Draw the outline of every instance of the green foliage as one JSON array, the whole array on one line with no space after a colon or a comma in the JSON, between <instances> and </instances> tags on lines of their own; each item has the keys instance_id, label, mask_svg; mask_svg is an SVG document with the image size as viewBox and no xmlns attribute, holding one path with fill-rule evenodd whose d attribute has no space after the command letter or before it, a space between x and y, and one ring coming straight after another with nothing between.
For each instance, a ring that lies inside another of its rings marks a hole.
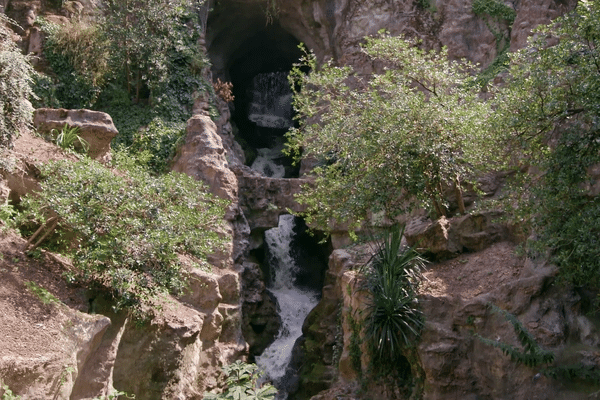
<instances>
[{"instance_id":1,"label":"green foliage","mask_svg":"<svg viewBox=\"0 0 600 400\"><path fill-rule=\"evenodd\" d=\"M413 346L418 339L423 325L423 316L418 307L417 294L417 289L422 277L422 272L425 267L425 260L412 248L406 248L401 245L404 229L397 227L386 232L382 241L376 246L375 253L363 271L366 276L366 286L371 296L370 301L366 308L366 314L364 330L366 339L370 344L372 351L372 360L374 364L384 364L388 362L393 362L399 359L404 349Z\"/></svg>"},{"instance_id":2,"label":"green foliage","mask_svg":"<svg viewBox=\"0 0 600 400\"><path fill-rule=\"evenodd\" d=\"M65 108L89 108L94 105L110 72L107 61L109 56L107 43L97 26L82 22L69 23L64 25L60 25L48 22L39 18L38 23L46 36L44 47L44 55L51 68L54 79L47 77L39 78L36 88L40 97L51 103L56 103ZM48 79L52 79L52 84L48 83Z\"/></svg>"},{"instance_id":3,"label":"green foliage","mask_svg":"<svg viewBox=\"0 0 600 400\"><path fill-rule=\"evenodd\" d=\"M348 312L348 321L350 326L351 332L350 343L349 348L351 363L354 370L360 375L362 372L362 365L361 360L362 352L360 347L361 343L360 335L361 327L352 314L351 308Z\"/></svg>"},{"instance_id":4,"label":"green foliage","mask_svg":"<svg viewBox=\"0 0 600 400\"><path fill-rule=\"evenodd\" d=\"M474 335L484 343L500 349L505 354L510 356L511 360L519 364L523 364L529 367L535 367L541 365L553 363L555 357L554 353L541 348L529 332L515 316L500 308L492 304L489 305L492 312L501 314L505 319L511 323L519 341L524 349L520 349L512 345L498 341L484 338L477 334Z\"/></svg>"},{"instance_id":5,"label":"green foliage","mask_svg":"<svg viewBox=\"0 0 600 400\"><path fill-rule=\"evenodd\" d=\"M171 129L189 118L196 92L212 91L211 85L202 78L202 72L209 63L197 44L202 29L196 8L201 7L203 2L192 5L188 1L180 0L166 2L161 0L110 0L103 3L104 14L97 23L79 22L59 26L40 19L38 22L47 37L43 52L53 71L50 76L39 75L36 79L36 92L40 98L37 107L91 108L109 113L120 133L113 143L117 148L131 146L140 128L150 124L153 120L160 119L149 133L153 140L143 139L136 147L159 152L151 156L151 167L156 171L163 171L166 164L165 153L172 154L171 138L178 136Z\"/></svg>"},{"instance_id":6,"label":"green foliage","mask_svg":"<svg viewBox=\"0 0 600 400\"><path fill-rule=\"evenodd\" d=\"M167 2L159 0L109 0L105 2L102 29L110 43L111 65L118 78L114 81L126 87L135 104L144 98L149 99L165 112L174 112L169 109L169 104L184 104L193 91L201 87L202 81L198 75L206 64L204 56L198 48L197 43L201 28L197 13L185 0L178 0Z\"/></svg>"},{"instance_id":7,"label":"green foliage","mask_svg":"<svg viewBox=\"0 0 600 400\"><path fill-rule=\"evenodd\" d=\"M2 400L21 400L22 398L23 397L14 394L11 389L0 380L0 387L3 391Z\"/></svg>"},{"instance_id":8,"label":"green foliage","mask_svg":"<svg viewBox=\"0 0 600 400\"><path fill-rule=\"evenodd\" d=\"M77 150L84 154L88 153L89 147L89 143L84 139L79 136L79 127L69 127L66 123L61 130L52 129L50 133L55 137L54 142L60 147L66 150Z\"/></svg>"},{"instance_id":9,"label":"green foliage","mask_svg":"<svg viewBox=\"0 0 600 400\"><path fill-rule=\"evenodd\" d=\"M589 170L600 162L600 70L598 62L600 58L600 3L592 1L580 1L573 12L556 20L550 25L539 28L527 47L511 55L510 75L504 88L496 95L495 104L498 128L512 134L511 144L521 161L521 169L529 164L536 173L518 177L523 182L515 193L521 209L515 214L518 224L529 223L529 228L536 233L538 241L533 243L531 249L545 253L545 248L551 251L551 261L560 267L559 278L566 282L600 288L600 199L589 194L589 188L592 183Z\"/></svg>"},{"instance_id":10,"label":"green foliage","mask_svg":"<svg viewBox=\"0 0 600 400\"><path fill-rule=\"evenodd\" d=\"M482 16L487 16L492 17L496 19L506 21L509 25L513 24L516 17L516 11L511 7L507 5L503 2L498 0L474 0L472 4L472 10L475 15Z\"/></svg>"},{"instance_id":11,"label":"green foliage","mask_svg":"<svg viewBox=\"0 0 600 400\"><path fill-rule=\"evenodd\" d=\"M17 214L17 212L12 205L9 204L8 199L3 202L5 203L0 204L0 221L7 227L14 227L14 218Z\"/></svg>"},{"instance_id":12,"label":"green foliage","mask_svg":"<svg viewBox=\"0 0 600 400\"><path fill-rule=\"evenodd\" d=\"M223 371L227 377L226 382L227 387L224 392L220 394L216 394L208 392L204 394L204 399L209 400L273 400L277 391L271 384L264 384L259 388L257 381L261 374L258 368L255 364L248 364L238 360L234 363L223 367Z\"/></svg>"},{"instance_id":13,"label":"green foliage","mask_svg":"<svg viewBox=\"0 0 600 400\"><path fill-rule=\"evenodd\" d=\"M472 4L472 10L474 14L484 19L486 25L495 38L496 42L496 57L489 66L480 73L478 78L479 84L483 87L500 72L506 69L509 61L507 53L510 46L510 42L512 26L516 17L516 12L513 8L498 0L474 0Z\"/></svg>"},{"instance_id":14,"label":"green foliage","mask_svg":"<svg viewBox=\"0 0 600 400\"><path fill-rule=\"evenodd\" d=\"M178 144L184 138L185 132L185 123L174 123L167 125L162 119L156 118L144 129L140 129L134 137L133 142L128 150L134 154L139 154L145 151L149 156L147 163L148 167L155 173L161 173L169 171L169 162L174 155Z\"/></svg>"},{"instance_id":15,"label":"green foliage","mask_svg":"<svg viewBox=\"0 0 600 400\"><path fill-rule=\"evenodd\" d=\"M29 100L33 94L32 87L34 71L27 57L23 55L12 39L12 31L6 26L10 24L17 25L4 14L0 12L0 147L10 147L13 139L18 136L21 130L31 126L33 109Z\"/></svg>"},{"instance_id":16,"label":"green foliage","mask_svg":"<svg viewBox=\"0 0 600 400\"><path fill-rule=\"evenodd\" d=\"M562 380L569 382L571 382L577 379L597 384L600 382L600 369L599 369L592 365L585 365L581 364L558 366L551 367L541 370L544 375L553 379Z\"/></svg>"},{"instance_id":17,"label":"green foliage","mask_svg":"<svg viewBox=\"0 0 600 400\"><path fill-rule=\"evenodd\" d=\"M138 316L143 315L144 306L151 304L156 295L165 291L180 292L185 286L177 253L186 253L205 261L206 256L223 245L225 238L218 234L224 213L224 202L208 194L203 184L186 175L174 173L153 177L127 157L117 156L116 161L123 172L115 173L95 161L84 159L77 163L65 162L49 163L42 168L43 178L40 192L35 196L27 196L23 202L26 211L20 216L22 222L33 221L43 224L49 211L60 217L60 225L73 244L70 249L80 280L94 284L109 291L116 300L115 308L128 307Z\"/></svg>"},{"instance_id":18,"label":"green foliage","mask_svg":"<svg viewBox=\"0 0 600 400\"><path fill-rule=\"evenodd\" d=\"M363 51L372 59L383 61L388 69L369 78L355 75L350 67L336 67L330 63L317 68L314 55L305 55L302 66L296 66L291 75L294 91L294 101L301 127L290 131L288 148L292 155L317 159L322 163L313 171L316 176L314 185L306 186L296 199L307 206L306 220L326 231L333 220L357 227L373 213L383 212L384 217L392 218L414 207L431 208L438 216L446 213L442 193L444 185L455 185L460 189L462 183L469 180L476 171L488 168L493 158L500 155L500 144L487 127L487 119L492 113L488 105L479 99L470 64L448 61L446 49L439 52L422 50L403 38L383 35L367 40ZM306 76L300 67L308 67L313 71Z\"/></svg>"},{"instance_id":19,"label":"green foliage","mask_svg":"<svg viewBox=\"0 0 600 400\"><path fill-rule=\"evenodd\" d=\"M60 300L47 290L39 285L32 281L28 281L24 283L26 287L41 300L43 304L60 304Z\"/></svg>"}]
</instances>

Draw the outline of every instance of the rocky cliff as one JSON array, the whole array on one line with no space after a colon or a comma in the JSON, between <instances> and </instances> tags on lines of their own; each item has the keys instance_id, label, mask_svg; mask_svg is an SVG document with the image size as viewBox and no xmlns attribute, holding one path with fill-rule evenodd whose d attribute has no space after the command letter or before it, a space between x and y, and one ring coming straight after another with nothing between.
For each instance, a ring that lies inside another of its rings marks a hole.
<instances>
[{"instance_id":1,"label":"rocky cliff","mask_svg":"<svg viewBox=\"0 0 600 400\"><path fill-rule=\"evenodd\" d=\"M85 399L108 395L116 389L135 394L138 399L192 399L219 385L219 366L260 352L272 340L279 326L275 305L266 291L260 261L264 230L277 226L279 214L302 210L292 197L307 179L264 177L247 167L241 139L248 143L236 113L246 106L240 102L230 106L218 99L219 118L210 119L208 99L199 98L188 123L185 142L173 161L173 169L205 181L216 195L231 201L226 217L232 243L212 258L213 271L192 270L190 291L185 297L168 299L163 316L140 328L122 314L113 314L107 301L81 290L70 292L65 283L47 283L70 265L43 252L51 261L29 260L21 252L22 240L9 235L2 236L2 289L12 300L1 301L3 327L14 327L0 359L0 378L23 398ZM476 339L473 334L518 345L510 324L489 310L491 302L518 316L542 346L555 352L563 363L578 362L599 369L598 349L600 336L596 321L586 317L588 294L553 286L553 269L539 261L515 258L512 228L494 223L495 215L487 214L437 221L414 219L407 230L407 239L413 243L429 241L427 247L440 256L453 256L453 260L431 265L420 299L427 322L419 345L410 355L415 386L411 396L429 399L591 399L579 389L589 388L540 376L539 371L515 364L498 350ZM350 1L346 0L221 0L213 3L204 43L212 62L212 75L234 82L234 88L246 88L250 79L259 73L288 70L300 54L296 44L303 42L321 59L351 64L366 74L379 66L368 63L359 49L362 39L382 29L420 39L429 48L448 47L451 56L489 65L501 50L497 33L510 43L510 49L522 48L532 28L574 7L575 0L519 0L506 3L517 12L513 24L474 15L471 0ZM322 300L307 319L295 362L296 386L290 388L293 398L395 398L406 395L383 381L365 382L368 362L364 346L357 348L359 315L367 299L357 287L355 268L368 252L340 249L348 240L342 228L331 243L333 251L323 285ZM3 176L4 196L17 197L35 188L35 164L56 152L38 139L24 135L16 147L20 162L15 174ZM50 9L44 1L2 0L0 8L22 24L22 48L39 55L43 44L33 20ZM63 18L92 13L99 1L63 1ZM36 296L24 295L26 282L35 282L57 295L58 303L45 306ZM39 277L33 269L52 266ZM243 99L245 90L237 89L236 97ZM43 347L43 340L56 344ZM246 135L261 135L260 129ZM30 335L31 341L18 339Z\"/></svg>"}]
</instances>

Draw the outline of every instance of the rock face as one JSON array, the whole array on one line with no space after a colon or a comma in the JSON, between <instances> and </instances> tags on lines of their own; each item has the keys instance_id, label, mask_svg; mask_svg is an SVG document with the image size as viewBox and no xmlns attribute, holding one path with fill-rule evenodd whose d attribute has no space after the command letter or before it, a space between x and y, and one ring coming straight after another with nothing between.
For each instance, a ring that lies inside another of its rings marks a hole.
<instances>
[{"instance_id":1,"label":"rock face","mask_svg":"<svg viewBox=\"0 0 600 400\"><path fill-rule=\"evenodd\" d=\"M53 130L60 132L65 125L71 128L78 128L78 134L89 143L89 149L88 154L90 158L106 163L110 162L110 145L111 141L118 133L109 114L101 112L83 109L79 110L53 109L44 108L35 110L33 124L39 133L48 134Z\"/></svg>"},{"instance_id":2,"label":"rock face","mask_svg":"<svg viewBox=\"0 0 600 400\"><path fill-rule=\"evenodd\" d=\"M237 180L235 175L229 168L221 137L217 133L217 127L210 117L202 114L195 114L187 123L185 144L180 149L174 160L172 170L187 174L206 183L214 194L233 203L237 203L238 193Z\"/></svg>"},{"instance_id":3,"label":"rock face","mask_svg":"<svg viewBox=\"0 0 600 400\"><path fill-rule=\"evenodd\" d=\"M502 315L492 312L489 305L492 304L515 315L543 349L553 351L556 356L555 365L579 365L600 372L600 360L597 356L600 344L600 327L593 319L586 317L586 295L571 288L561 288L553 285L555 269L526 259L520 268L503 266L509 276L486 291L470 291L463 282L464 293L454 287L460 279L451 284L446 281L447 290L434 290L425 286L418 299L427 321L412 358L418 364L413 367L425 381L417 381L412 395L431 400L455 399L587 399L588 395L581 387L566 385L564 380L548 378L540 373L542 366L532 368L515 363L508 356L477 338L473 333L492 340L507 343L522 349L512 326ZM304 348L313 350L303 367L301 390L293 398L308 398L335 381L332 388L319 394L315 399L332 399L356 394L359 377L368 377L368 352L360 326L369 294L362 290L354 267L362 262L355 251L335 250L330 259L330 269L323 299L306 320ZM369 378L363 384L372 399L385 399L394 398L392 390ZM466 256L465 262L475 262L479 259L490 259L498 244L487 250ZM428 278L443 285L440 276L433 265L428 273ZM342 351L331 361L332 349L342 345ZM341 313L341 320L332 316Z\"/></svg>"},{"instance_id":4,"label":"rock face","mask_svg":"<svg viewBox=\"0 0 600 400\"><path fill-rule=\"evenodd\" d=\"M359 69L367 72L373 67L366 63L359 46L365 36L371 36L384 29L395 35L401 34L421 40L427 47L436 48L447 47L450 55L455 59L466 58L485 67L497 56L497 44L485 18L477 16L471 11L472 0L456 0L446 1L436 0L422 1L404 0L398 1L384 0L380 1L314 0L301 2L293 0L276 0L274 6L275 24L279 24L283 29L315 52L320 60L331 58L352 64ZM213 60L215 69L227 75L226 68L244 52L249 43L240 43L234 38L245 37L249 38L265 29L266 18L261 0L220 1L211 17L207 39L207 46ZM517 16L511 30L507 25L497 28L511 38L511 49L522 48L532 28L541 23L545 23L575 6L576 0L541 0L529 1L517 0L509 4L516 12Z\"/></svg>"},{"instance_id":5,"label":"rock face","mask_svg":"<svg viewBox=\"0 0 600 400\"><path fill-rule=\"evenodd\" d=\"M270 178L262 176L244 166L235 168L236 176L238 177L240 196L240 205L244 212L251 230L260 229L269 229L278 225L278 219L281 214L288 213L288 209L297 212L302 212L304 208L294 200L294 194L299 192L301 186L308 183L309 181L302 179Z\"/></svg>"},{"instance_id":6,"label":"rock face","mask_svg":"<svg viewBox=\"0 0 600 400\"><path fill-rule=\"evenodd\" d=\"M485 212L469 214L459 217L448 219L444 217L434 221L424 217L413 219L406 224L405 235L408 245L417 247L438 257L448 257L466 251L470 252L483 250L493 243L510 239L509 228L498 221L502 214L501 212Z\"/></svg>"}]
</instances>

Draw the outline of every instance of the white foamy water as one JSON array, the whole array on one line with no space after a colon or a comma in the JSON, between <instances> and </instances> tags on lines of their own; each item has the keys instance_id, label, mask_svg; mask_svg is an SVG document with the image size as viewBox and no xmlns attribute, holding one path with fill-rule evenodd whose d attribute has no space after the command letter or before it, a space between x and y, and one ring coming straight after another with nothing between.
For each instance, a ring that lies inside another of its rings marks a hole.
<instances>
[{"instance_id":1,"label":"white foamy water","mask_svg":"<svg viewBox=\"0 0 600 400\"><path fill-rule=\"evenodd\" d=\"M255 160L251 166L252 169L259 172L263 175L268 177L277 178L283 178L285 175L285 167L274 162L274 159L281 156L282 146L278 146L274 148L263 148L257 149L258 154Z\"/></svg>"},{"instance_id":2,"label":"white foamy water","mask_svg":"<svg viewBox=\"0 0 600 400\"><path fill-rule=\"evenodd\" d=\"M262 127L283 129L293 127L293 121L292 94L287 77L287 72L269 72L256 75L252 82L252 99L250 103L248 116L249 120Z\"/></svg>"},{"instance_id":3,"label":"white foamy water","mask_svg":"<svg viewBox=\"0 0 600 400\"><path fill-rule=\"evenodd\" d=\"M279 220L279 227L265 231L265 241L274 260L271 260L271 265L275 267L273 282L270 290L277 300L279 308L282 325L276 339L256 360L257 365L265 371L268 379L274 381L284 376L287 367L290 362L295 341L302 335L302 325L308 314L318 304L318 298L313 294L301 290L293 285L294 274L298 268L290 252L290 245L293 237L294 219L293 215L282 215Z\"/></svg>"}]
</instances>

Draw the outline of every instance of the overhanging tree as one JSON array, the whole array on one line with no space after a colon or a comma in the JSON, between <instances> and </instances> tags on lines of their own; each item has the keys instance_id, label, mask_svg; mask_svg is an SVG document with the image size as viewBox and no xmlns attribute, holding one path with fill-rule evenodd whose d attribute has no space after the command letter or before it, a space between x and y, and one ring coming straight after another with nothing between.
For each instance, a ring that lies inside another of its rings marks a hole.
<instances>
[{"instance_id":1,"label":"overhanging tree","mask_svg":"<svg viewBox=\"0 0 600 400\"><path fill-rule=\"evenodd\" d=\"M487 166L498 153L499 144L486 126L491 110L486 102L480 101L472 73L474 66L464 61L449 61L446 49L439 51L426 51L404 38L384 34L366 41L363 50L371 60L382 62L385 67L382 72L369 76L358 76L351 67L338 67L330 63L317 68L315 57L310 54L305 56L303 64L292 71L291 78L294 89L294 102L301 126L288 134L290 153L318 160L319 164L314 171L315 185L306 186L297 199L307 206L306 219L326 230L332 220L356 228L373 212L383 212L385 217L392 218L415 207L426 207L439 216L447 214L443 192L445 187L456 187L460 211L464 211L461 193L462 183L472 178L477 171ZM312 72L306 76L302 71L303 66L311 68Z\"/></svg>"}]
</instances>

